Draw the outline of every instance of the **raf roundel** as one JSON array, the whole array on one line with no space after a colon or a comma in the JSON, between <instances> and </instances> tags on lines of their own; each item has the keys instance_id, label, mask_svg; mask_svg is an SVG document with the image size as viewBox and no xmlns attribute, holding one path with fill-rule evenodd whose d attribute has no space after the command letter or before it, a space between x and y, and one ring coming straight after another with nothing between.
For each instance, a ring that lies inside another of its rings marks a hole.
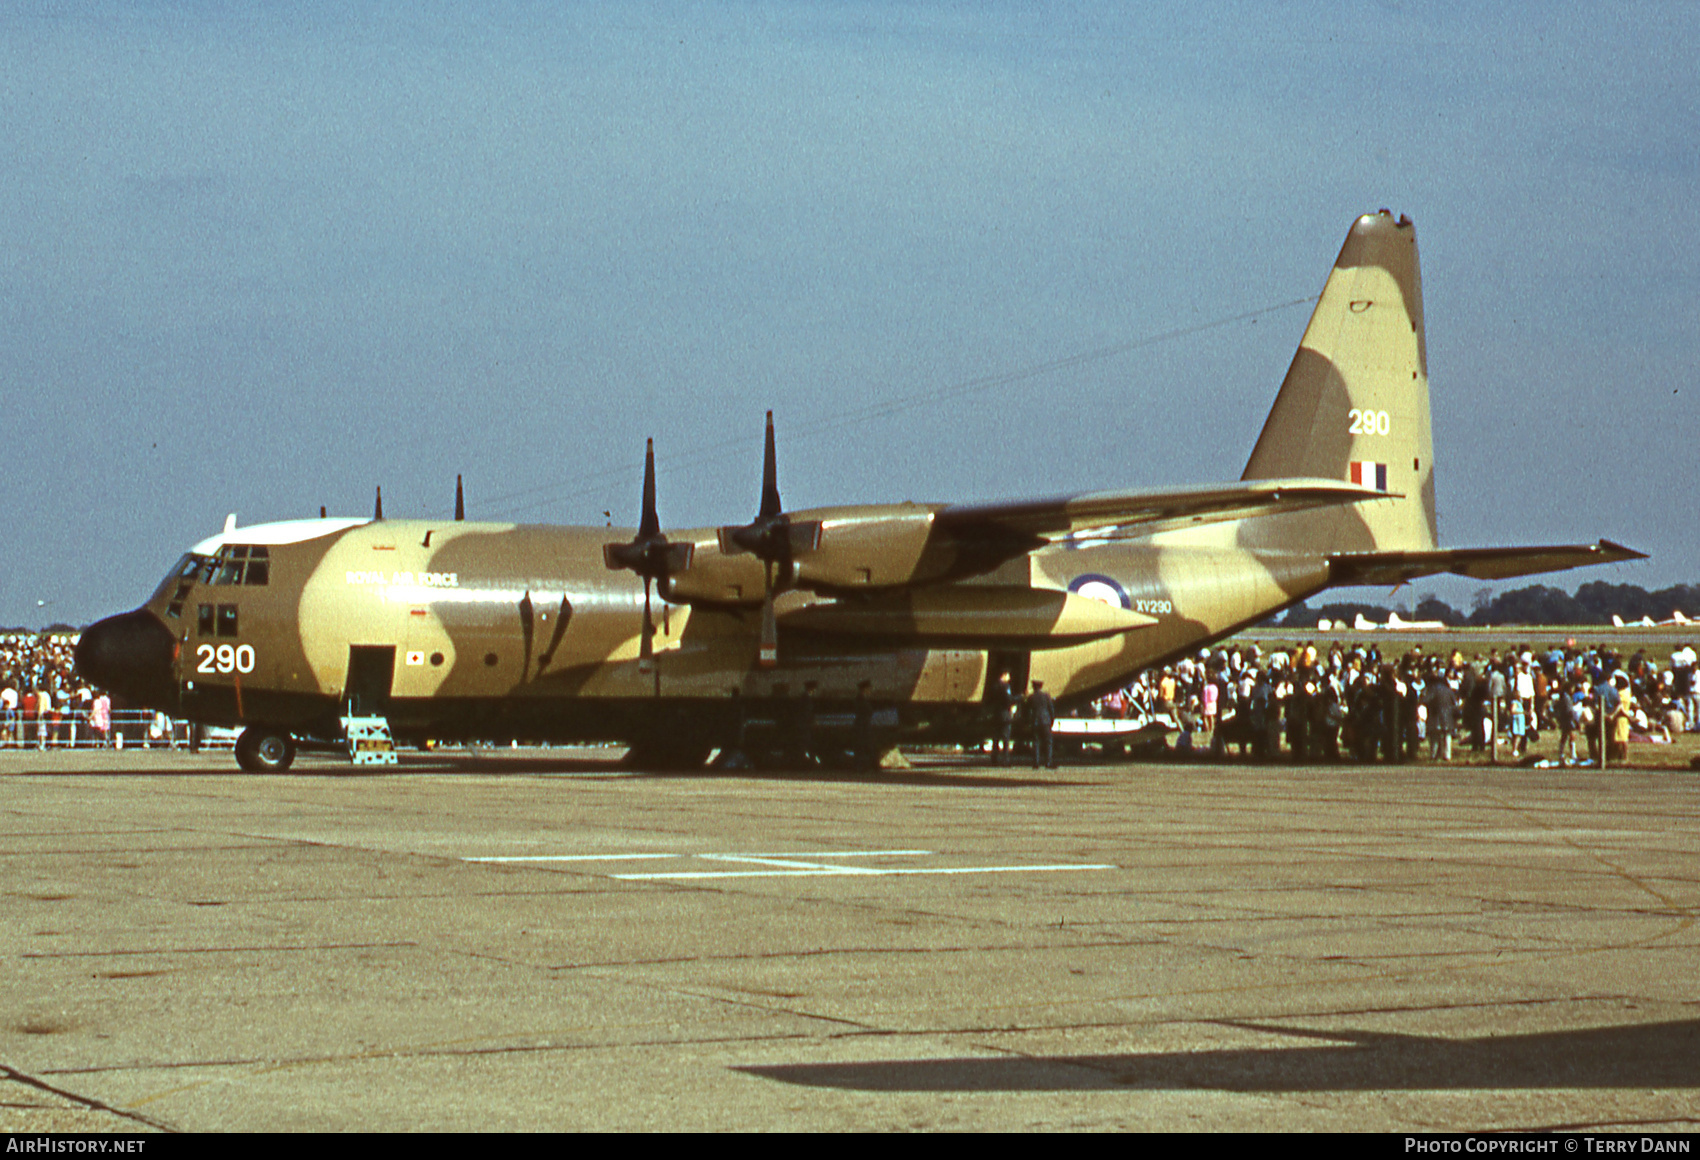
<instances>
[{"instance_id":1,"label":"raf roundel","mask_svg":"<svg viewBox=\"0 0 1700 1160\"><path fill-rule=\"evenodd\" d=\"M1101 574L1083 574L1070 582L1068 589L1071 593L1116 607L1131 609L1133 605L1128 595L1119 583L1112 578Z\"/></svg>"}]
</instances>

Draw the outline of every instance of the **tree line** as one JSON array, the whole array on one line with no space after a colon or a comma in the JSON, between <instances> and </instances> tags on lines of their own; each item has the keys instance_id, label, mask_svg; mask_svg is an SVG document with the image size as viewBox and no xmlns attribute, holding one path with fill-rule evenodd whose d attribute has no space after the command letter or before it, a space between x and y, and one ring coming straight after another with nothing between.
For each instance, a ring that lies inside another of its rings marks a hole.
<instances>
[{"instance_id":1,"label":"tree line","mask_svg":"<svg viewBox=\"0 0 1700 1160\"><path fill-rule=\"evenodd\" d=\"M1614 614L1629 625L1649 616L1654 622L1671 619L1677 611L1700 620L1700 585L1685 584L1649 591L1637 585L1596 582L1583 583L1573 595L1551 586L1538 584L1501 592L1485 587L1476 592L1469 613L1455 608L1432 595L1419 597L1414 607L1399 602L1391 607L1366 602L1333 602L1311 609L1304 601L1268 622L1272 627L1313 628L1320 619L1352 621L1358 615L1384 623L1392 610L1411 620L1438 621L1452 627L1611 625Z\"/></svg>"}]
</instances>

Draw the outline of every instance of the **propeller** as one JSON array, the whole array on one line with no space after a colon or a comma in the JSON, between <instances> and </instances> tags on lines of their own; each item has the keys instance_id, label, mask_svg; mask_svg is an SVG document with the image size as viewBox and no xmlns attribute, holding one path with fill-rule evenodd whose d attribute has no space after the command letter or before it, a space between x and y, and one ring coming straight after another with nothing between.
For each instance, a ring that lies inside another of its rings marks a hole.
<instances>
[{"instance_id":1,"label":"propeller","mask_svg":"<svg viewBox=\"0 0 1700 1160\"><path fill-rule=\"evenodd\" d=\"M465 518L465 511L464 498L461 475L457 473L454 520L463 522Z\"/></svg>"},{"instance_id":2,"label":"propeller","mask_svg":"<svg viewBox=\"0 0 1700 1160\"><path fill-rule=\"evenodd\" d=\"M719 528L720 548L729 555L746 552L755 556L764 563L764 590L759 657L760 667L774 667L777 663L777 635L774 599L777 588L791 579L795 554L819 547L821 525L819 521L793 522L784 512L777 484L776 451L773 411L767 411L762 496L757 517L747 525Z\"/></svg>"},{"instance_id":3,"label":"propeller","mask_svg":"<svg viewBox=\"0 0 1700 1160\"><path fill-rule=\"evenodd\" d=\"M628 543L605 544L604 549L605 566L611 570L629 570L644 578L644 611L640 658L646 662L653 657L654 626L651 608L651 585L659 580L664 600L667 594L667 582L672 574L688 569L694 550L694 543L670 544L661 531L655 501L655 473L653 443L651 438L647 443L641 522L636 536Z\"/></svg>"},{"instance_id":4,"label":"propeller","mask_svg":"<svg viewBox=\"0 0 1700 1160\"><path fill-rule=\"evenodd\" d=\"M374 515L374 520L383 520L383 515L381 489L381 485L377 485Z\"/></svg>"}]
</instances>

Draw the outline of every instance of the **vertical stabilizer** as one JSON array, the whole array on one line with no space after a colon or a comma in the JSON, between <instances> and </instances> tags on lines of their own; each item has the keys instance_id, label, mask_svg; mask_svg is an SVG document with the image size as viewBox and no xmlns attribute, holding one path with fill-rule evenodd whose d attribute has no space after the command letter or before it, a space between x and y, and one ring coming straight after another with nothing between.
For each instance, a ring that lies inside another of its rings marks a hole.
<instances>
[{"instance_id":1,"label":"vertical stabilizer","mask_svg":"<svg viewBox=\"0 0 1700 1160\"><path fill-rule=\"evenodd\" d=\"M1239 537L1247 547L1295 547L1336 552L1434 549L1437 545L1430 416L1419 263L1414 228L1409 220L1384 210L1359 218L1351 228L1242 477L1247 480L1303 476L1342 479L1401 496L1397 499L1247 521Z\"/></svg>"}]
</instances>

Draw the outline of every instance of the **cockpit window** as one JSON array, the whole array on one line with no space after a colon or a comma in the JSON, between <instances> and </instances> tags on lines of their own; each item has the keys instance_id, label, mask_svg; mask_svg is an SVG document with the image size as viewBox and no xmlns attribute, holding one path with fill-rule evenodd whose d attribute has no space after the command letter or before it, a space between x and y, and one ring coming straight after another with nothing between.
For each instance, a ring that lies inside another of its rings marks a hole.
<instances>
[{"instance_id":1,"label":"cockpit window","mask_svg":"<svg viewBox=\"0 0 1700 1160\"><path fill-rule=\"evenodd\" d=\"M217 585L266 585L269 581L269 549L262 545L224 545L210 563L206 574L210 583Z\"/></svg>"},{"instance_id":2,"label":"cockpit window","mask_svg":"<svg viewBox=\"0 0 1700 1160\"><path fill-rule=\"evenodd\" d=\"M185 599L202 568L210 563L210 558L189 553L184 555L168 573L156 591L154 599L169 595L170 602L167 609L167 616L174 618L181 617Z\"/></svg>"}]
</instances>

